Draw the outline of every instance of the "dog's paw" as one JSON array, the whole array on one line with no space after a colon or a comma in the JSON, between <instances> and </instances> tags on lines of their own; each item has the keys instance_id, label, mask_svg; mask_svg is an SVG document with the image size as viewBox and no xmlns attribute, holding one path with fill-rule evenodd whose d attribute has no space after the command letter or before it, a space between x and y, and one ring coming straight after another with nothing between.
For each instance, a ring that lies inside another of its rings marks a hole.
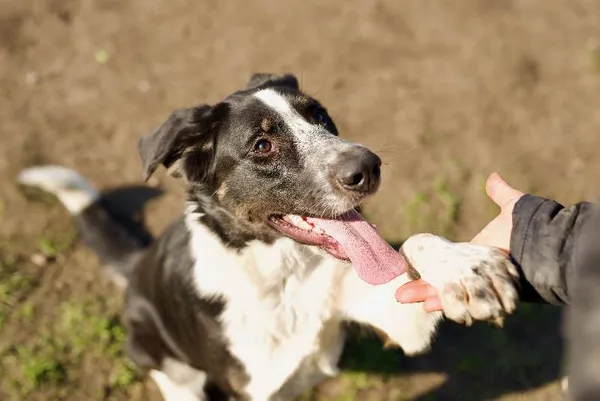
<instances>
[{"instance_id":1,"label":"dog's paw","mask_svg":"<svg viewBox=\"0 0 600 401\"><path fill-rule=\"evenodd\" d=\"M436 288L446 317L454 321L470 325L473 320L488 320L500 325L504 316L514 311L518 298L516 283L518 272L506 254L501 250L491 247L468 243L452 243L440 237L428 234L422 234L411 237L404 243L402 249L409 261L422 278Z\"/></svg>"},{"instance_id":2,"label":"dog's paw","mask_svg":"<svg viewBox=\"0 0 600 401\"><path fill-rule=\"evenodd\" d=\"M516 269L503 252L492 248L469 249L469 244L456 244L456 246L466 246L457 255L465 256L464 265L456 265L457 273L454 277L447 277L447 281L438 287L439 295L445 316L450 319L460 323L472 324L472 320L490 320L499 325L502 324L504 315L512 313L515 309L518 296L515 286ZM457 264L461 258L457 258Z\"/></svg>"}]
</instances>

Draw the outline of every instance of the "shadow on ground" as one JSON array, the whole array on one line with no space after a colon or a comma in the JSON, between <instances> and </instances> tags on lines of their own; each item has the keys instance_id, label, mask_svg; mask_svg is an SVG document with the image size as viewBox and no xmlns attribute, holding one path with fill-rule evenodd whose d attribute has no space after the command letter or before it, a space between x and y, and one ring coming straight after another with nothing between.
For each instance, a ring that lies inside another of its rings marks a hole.
<instances>
[{"instance_id":1,"label":"shadow on ground","mask_svg":"<svg viewBox=\"0 0 600 401\"><path fill-rule=\"evenodd\" d=\"M141 185L132 185L130 186L120 187L102 191L102 201L110 212L112 218L121 223L121 227L126 227L134 237L142 239L144 247L148 245L152 242L153 238L146 224L144 212L144 208L148 202L163 195L164 191L157 188L153 188Z\"/></svg>"}]
</instances>

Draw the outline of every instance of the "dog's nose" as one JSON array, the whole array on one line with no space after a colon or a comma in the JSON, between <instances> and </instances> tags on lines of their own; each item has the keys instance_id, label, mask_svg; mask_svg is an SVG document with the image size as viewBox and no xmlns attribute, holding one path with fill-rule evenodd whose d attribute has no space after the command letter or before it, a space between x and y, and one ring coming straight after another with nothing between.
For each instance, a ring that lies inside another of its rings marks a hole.
<instances>
[{"instance_id":1,"label":"dog's nose","mask_svg":"<svg viewBox=\"0 0 600 401\"><path fill-rule=\"evenodd\" d=\"M365 148L361 147L355 147L352 151L345 153L337 167L336 172L336 178L344 189L371 194L378 190L380 182L380 174L381 160L377 155Z\"/></svg>"}]
</instances>

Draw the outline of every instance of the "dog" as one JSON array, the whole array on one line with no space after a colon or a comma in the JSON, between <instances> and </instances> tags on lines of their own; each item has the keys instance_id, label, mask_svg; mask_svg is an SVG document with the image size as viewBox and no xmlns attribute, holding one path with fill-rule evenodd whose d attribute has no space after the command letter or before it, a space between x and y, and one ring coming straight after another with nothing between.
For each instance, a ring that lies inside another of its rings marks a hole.
<instances>
[{"instance_id":1,"label":"dog","mask_svg":"<svg viewBox=\"0 0 600 401\"><path fill-rule=\"evenodd\" d=\"M292 400L330 376L336 376L345 338L344 321L370 326L411 356L428 350L443 313L426 313L420 305L397 303L393 297L397 287L420 276L438 289L445 317L468 325L474 320L498 321L516 308L516 269L503 251L469 243L455 243L431 234L417 234L405 241L399 252L393 249L357 211L363 201L378 191L381 179L381 158L363 146L340 139L336 126L322 104L301 90L294 75L254 74L246 87L214 105L204 104L174 111L162 125L140 138L139 147L145 181L161 166L186 183L187 201L186 213L150 244L133 231L131 221L116 219L101 195L78 172L59 166L36 166L21 172L20 183L41 188L56 195L73 215L83 241L94 250L117 283L125 287L124 322L127 328L127 352L140 369L149 373L167 401L230 400L265 401Z\"/></svg>"}]
</instances>

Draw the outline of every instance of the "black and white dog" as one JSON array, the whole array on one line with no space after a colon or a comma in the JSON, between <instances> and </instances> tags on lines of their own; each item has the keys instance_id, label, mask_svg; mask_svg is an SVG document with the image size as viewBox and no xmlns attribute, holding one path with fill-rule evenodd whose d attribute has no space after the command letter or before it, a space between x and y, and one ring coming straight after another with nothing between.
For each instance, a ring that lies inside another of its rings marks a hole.
<instances>
[{"instance_id":1,"label":"black and white dog","mask_svg":"<svg viewBox=\"0 0 600 401\"><path fill-rule=\"evenodd\" d=\"M363 146L342 140L324 107L299 89L296 78L290 75L255 74L244 90L238 91L214 106L202 105L176 111L159 127L141 139L139 148L147 180L160 164L185 180L188 195L186 215L147 247L125 221L114 219L101 196L75 171L56 166L33 167L22 172L20 182L54 192L75 217L82 237L126 287L125 321L128 329L128 348L131 358L154 379L166 400L175 401L215 399L217 393L226 399L259 401L290 400L335 373L344 342L343 321L352 321L371 326L411 355L428 349L442 313L425 313L420 305L400 305L394 299L395 289L418 274L439 289L446 317L469 324L472 319L497 320L514 309L517 296L514 284L515 268L500 250L467 243L454 243L430 234L415 235L405 242L400 253L392 249L356 210L363 200L376 192L380 183L380 158Z\"/></svg>"}]
</instances>

